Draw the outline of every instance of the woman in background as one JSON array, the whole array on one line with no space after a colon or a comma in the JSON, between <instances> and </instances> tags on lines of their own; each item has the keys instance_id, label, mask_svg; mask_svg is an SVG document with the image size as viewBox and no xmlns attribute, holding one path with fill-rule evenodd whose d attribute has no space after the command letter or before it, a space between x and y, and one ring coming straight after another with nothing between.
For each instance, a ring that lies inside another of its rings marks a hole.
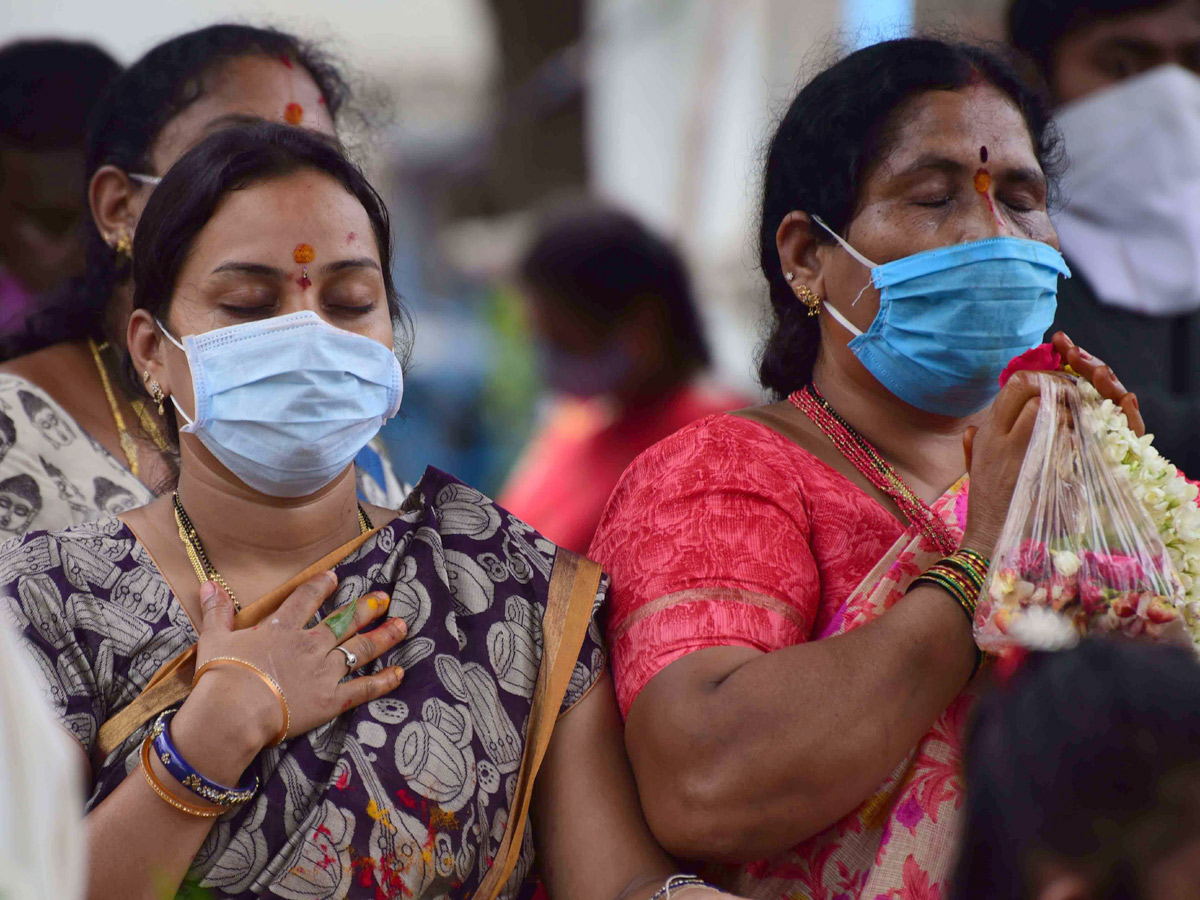
<instances>
[{"instance_id":1,"label":"woman in background","mask_svg":"<svg viewBox=\"0 0 1200 900\"><path fill-rule=\"evenodd\" d=\"M698 418L748 405L750 399L713 385L704 377L711 358L685 266L677 250L624 212L583 205L562 208L544 217L520 263L518 277L535 338L543 381L555 396L547 422L532 440L500 495L500 503L566 547L582 552L588 548L610 493L627 465L642 451Z\"/></svg>"},{"instance_id":2,"label":"woman in background","mask_svg":"<svg viewBox=\"0 0 1200 900\"><path fill-rule=\"evenodd\" d=\"M170 39L153 49L115 80L93 115L86 156L92 222L88 230L87 273L63 305L37 315L23 341L26 354L0 367L0 433L11 425L15 436L0 447L0 482L20 486L21 514L6 515L0 502L0 531L5 537L31 528L52 529L90 520L115 509L143 505L173 482L176 464L165 438L161 411L123 392L121 364L131 299L132 238L139 217L159 178L186 150L216 128L245 117L281 121L331 134L350 94L345 79L324 55L288 33L239 25L216 25ZM404 495L387 462L370 446L359 457L359 488L362 499L395 509Z\"/></svg>"}]
</instances>

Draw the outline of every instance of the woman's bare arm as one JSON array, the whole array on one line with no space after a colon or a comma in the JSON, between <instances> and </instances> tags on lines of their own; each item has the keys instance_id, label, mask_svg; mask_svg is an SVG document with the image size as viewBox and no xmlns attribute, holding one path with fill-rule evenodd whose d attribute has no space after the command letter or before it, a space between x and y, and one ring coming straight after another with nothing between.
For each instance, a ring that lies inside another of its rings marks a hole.
<instances>
[{"instance_id":1,"label":"woman's bare arm","mask_svg":"<svg viewBox=\"0 0 1200 900\"><path fill-rule=\"evenodd\" d=\"M542 878L552 900L645 900L655 894L670 876L680 871L654 840L646 824L622 744L620 719L610 676L606 671L591 692L559 720L536 782L532 806L535 839ZM715 891L694 888L672 892L674 896L696 898L728 896Z\"/></svg>"},{"instance_id":2,"label":"woman's bare arm","mask_svg":"<svg viewBox=\"0 0 1200 900\"><path fill-rule=\"evenodd\" d=\"M968 620L954 600L940 589L922 586L911 592L883 617L841 636L766 653L743 647L714 648L691 653L660 672L637 697L627 719L627 744L650 825L663 847L684 858L740 863L765 858L794 846L846 815L875 791L966 683L974 660Z\"/></svg>"},{"instance_id":3,"label":"woman's bare arm","mask_svg":"<svg viewBox=\"0 0 1200 900\"><path fill-rule=\"evenodd\" d=\"M175 810L152 791L139 765L86 819L89 867L88 900L155 900L174 895L215 821ZM226 684L218 678L204 677L172 721L172 735L178 747L185 748L190 762L214 780L226 784L236 783L260 749L269 740L273 709L240 723L221 713ZM192 798L190 792L176 781L152 758L155 775L179 798ZM255 719L266 723L256 737L252 727ZM197 797L194 803L204 805Z\"/></svg>"},{"instance_id":4,"label":"woman's bare arm","mask_svg":"<svg viewBox=\"0 0 1200 900\"><path fill-rule=\"evenodd\" d=\"M227 594L209 582L202 592L203 613L197 661L224 656L247 660L270 672L288 700L291 736L300 735L350 709L393 691L400 683L400 674L391 668L345 681L345 658L333 649L343 641L365 666L398 643L406 632L404 621L396 618L368 633L360 630L387 610L386 597L373 593L343 606L312 628L305 627L338 584L332 573L321 573L298 587L281 605L269 623L233 632L233 605ZM153 791L139 765L86 818L89 846L88 900L158 900L175 894L215 820L178 811ZM244 771L284 725L284 714L275 697L254 674L235 667L218 666L202 677L170 723L172 740L191 765L215 782L236 785ZM176 797L198 806L207 805L168 775L151 754L153 773Z\"/></svg>"}]
</instances>

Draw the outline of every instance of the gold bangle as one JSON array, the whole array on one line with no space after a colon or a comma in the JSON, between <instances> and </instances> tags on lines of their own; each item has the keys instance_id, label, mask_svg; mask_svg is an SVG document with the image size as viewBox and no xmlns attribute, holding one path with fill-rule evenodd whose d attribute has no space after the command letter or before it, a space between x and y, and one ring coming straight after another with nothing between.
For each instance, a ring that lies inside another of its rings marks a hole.
<instances>
[{"instance_id":1,"label":"gold bangle","mask_svg":"<svg viewBox=\"0 0 1200 900\"><path fill-rule=\"evenodd\" d=\"M141 753L141 765L146 781L154 792L169 805L180 811L196 817L207 818L217 818L233 807L203 807L194 805L178 798L162 783L152 771L150 751L151 738L149 736L142 742Z\"/></svg>"},{"instance_id":2,"label":"gold bangle","mask_svg":"<svg viewBox=\"0 0 1200 900\"><path fill-rule=\"evenodd\" d=\"M243 667L259 676L277 698L283 711L284 721L282 728L268 747L274 747L281 743L287 736L290 726L290 710L285 697L277 681L270 675L257 666L249 662L238 658L227 656L219 656L209 660L198 669L192 680L192 686L195 687L202 675L214 666L222 664L231 664Z\"/></svg>"}]
</instances>

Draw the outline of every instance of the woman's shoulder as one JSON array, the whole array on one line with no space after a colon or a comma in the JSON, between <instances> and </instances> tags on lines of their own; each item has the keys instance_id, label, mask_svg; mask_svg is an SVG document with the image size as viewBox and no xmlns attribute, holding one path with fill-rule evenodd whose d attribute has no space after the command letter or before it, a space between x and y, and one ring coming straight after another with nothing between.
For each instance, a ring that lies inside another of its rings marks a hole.
<instances>
[{"instance_id":1,"label":"woman's shoulder","mask_svg":"<svg viewBox=\"0 0 1200 900\"><path fill-rule=\"evenodd\" d=\"M43 529L31 530L0 543L0 555L19 546L35 543L44 543L62 546L91 544L110 541L132 541L137 544L136 536L126 523L117 515L102 514L93 519L54 529Z\"/></svg>"},{"instance_id":2,"label":"woman's shoulder","mask_svg":"<svg viewBox=\"0 0 1200 900\"><path fill-rule=\"evenodd\" d=\"M813 471L827 468L811 452L758 420L753 414L771 407L757 407L749 410L709 415L688 425L644 451L626 471L621 481L642 477L655 481L675 476L689 478L701 473L721 476L721 482L782 478L794 484Z\"/></svg>"},{"instance_id":3,"label":"woman's shoulder","mask_svg":"<svg viewBox=\"0 0 1200 900\"><path fill-rule=\"evenodd\" d=\"M124 567L153 567L152 561L129 527L117 516L105 515L96 519L53 531L33 530L0 543L0 586L18 584L25 578L38 575L44 580L64 582L79 590L111 588L113 579Z\"/></svg>"},{"instance_id":4,"label":"woman's shoulder","mask_svg":"<svg viewBox=\"0 0 1200 900\"><path fill-rule=\"evenodd\" d=\"M0 538L34 529L52 532L106 513L117 514L152 500L152 493L102 447L42 386L10 368L0 372Z\"/></svg>"},{"instance_id":5,"label":"woman's shoulder","mask_svg":"<svg viewBox=\"0 0 1200 900\"><path fill-rule=\"evenodd\" d=\"M405 523L407 527L433 527L447 547L475 554L494 554L499 552L506 556L519 552L548 578L551 566L559 548L532 526L499 505L487 495L450 474L431 466L412 489L397 515L396 523Z\"/></svg>"}]
</instances>

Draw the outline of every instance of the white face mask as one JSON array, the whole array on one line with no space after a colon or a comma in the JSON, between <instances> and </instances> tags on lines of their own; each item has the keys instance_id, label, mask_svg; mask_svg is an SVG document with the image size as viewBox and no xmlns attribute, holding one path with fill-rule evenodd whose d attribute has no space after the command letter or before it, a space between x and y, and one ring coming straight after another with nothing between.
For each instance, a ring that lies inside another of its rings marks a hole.
<instances>
[{"instance_id":1,"label":"white face mask","mask_svg":"<svg viewBox=\"0 0 1200 900\"><path fill-rule=\"evenodd\" d=\"M1200 77L1177 65L1165 65L1063 107L1056 117L1065 139L1070 165L1064 179L1064 209L1053 217L1064 253L1078 271L1082 271L1103 303L1151 315L1165 316L1191 313L1200 309Z\"/></svg>"}]
</instances>

